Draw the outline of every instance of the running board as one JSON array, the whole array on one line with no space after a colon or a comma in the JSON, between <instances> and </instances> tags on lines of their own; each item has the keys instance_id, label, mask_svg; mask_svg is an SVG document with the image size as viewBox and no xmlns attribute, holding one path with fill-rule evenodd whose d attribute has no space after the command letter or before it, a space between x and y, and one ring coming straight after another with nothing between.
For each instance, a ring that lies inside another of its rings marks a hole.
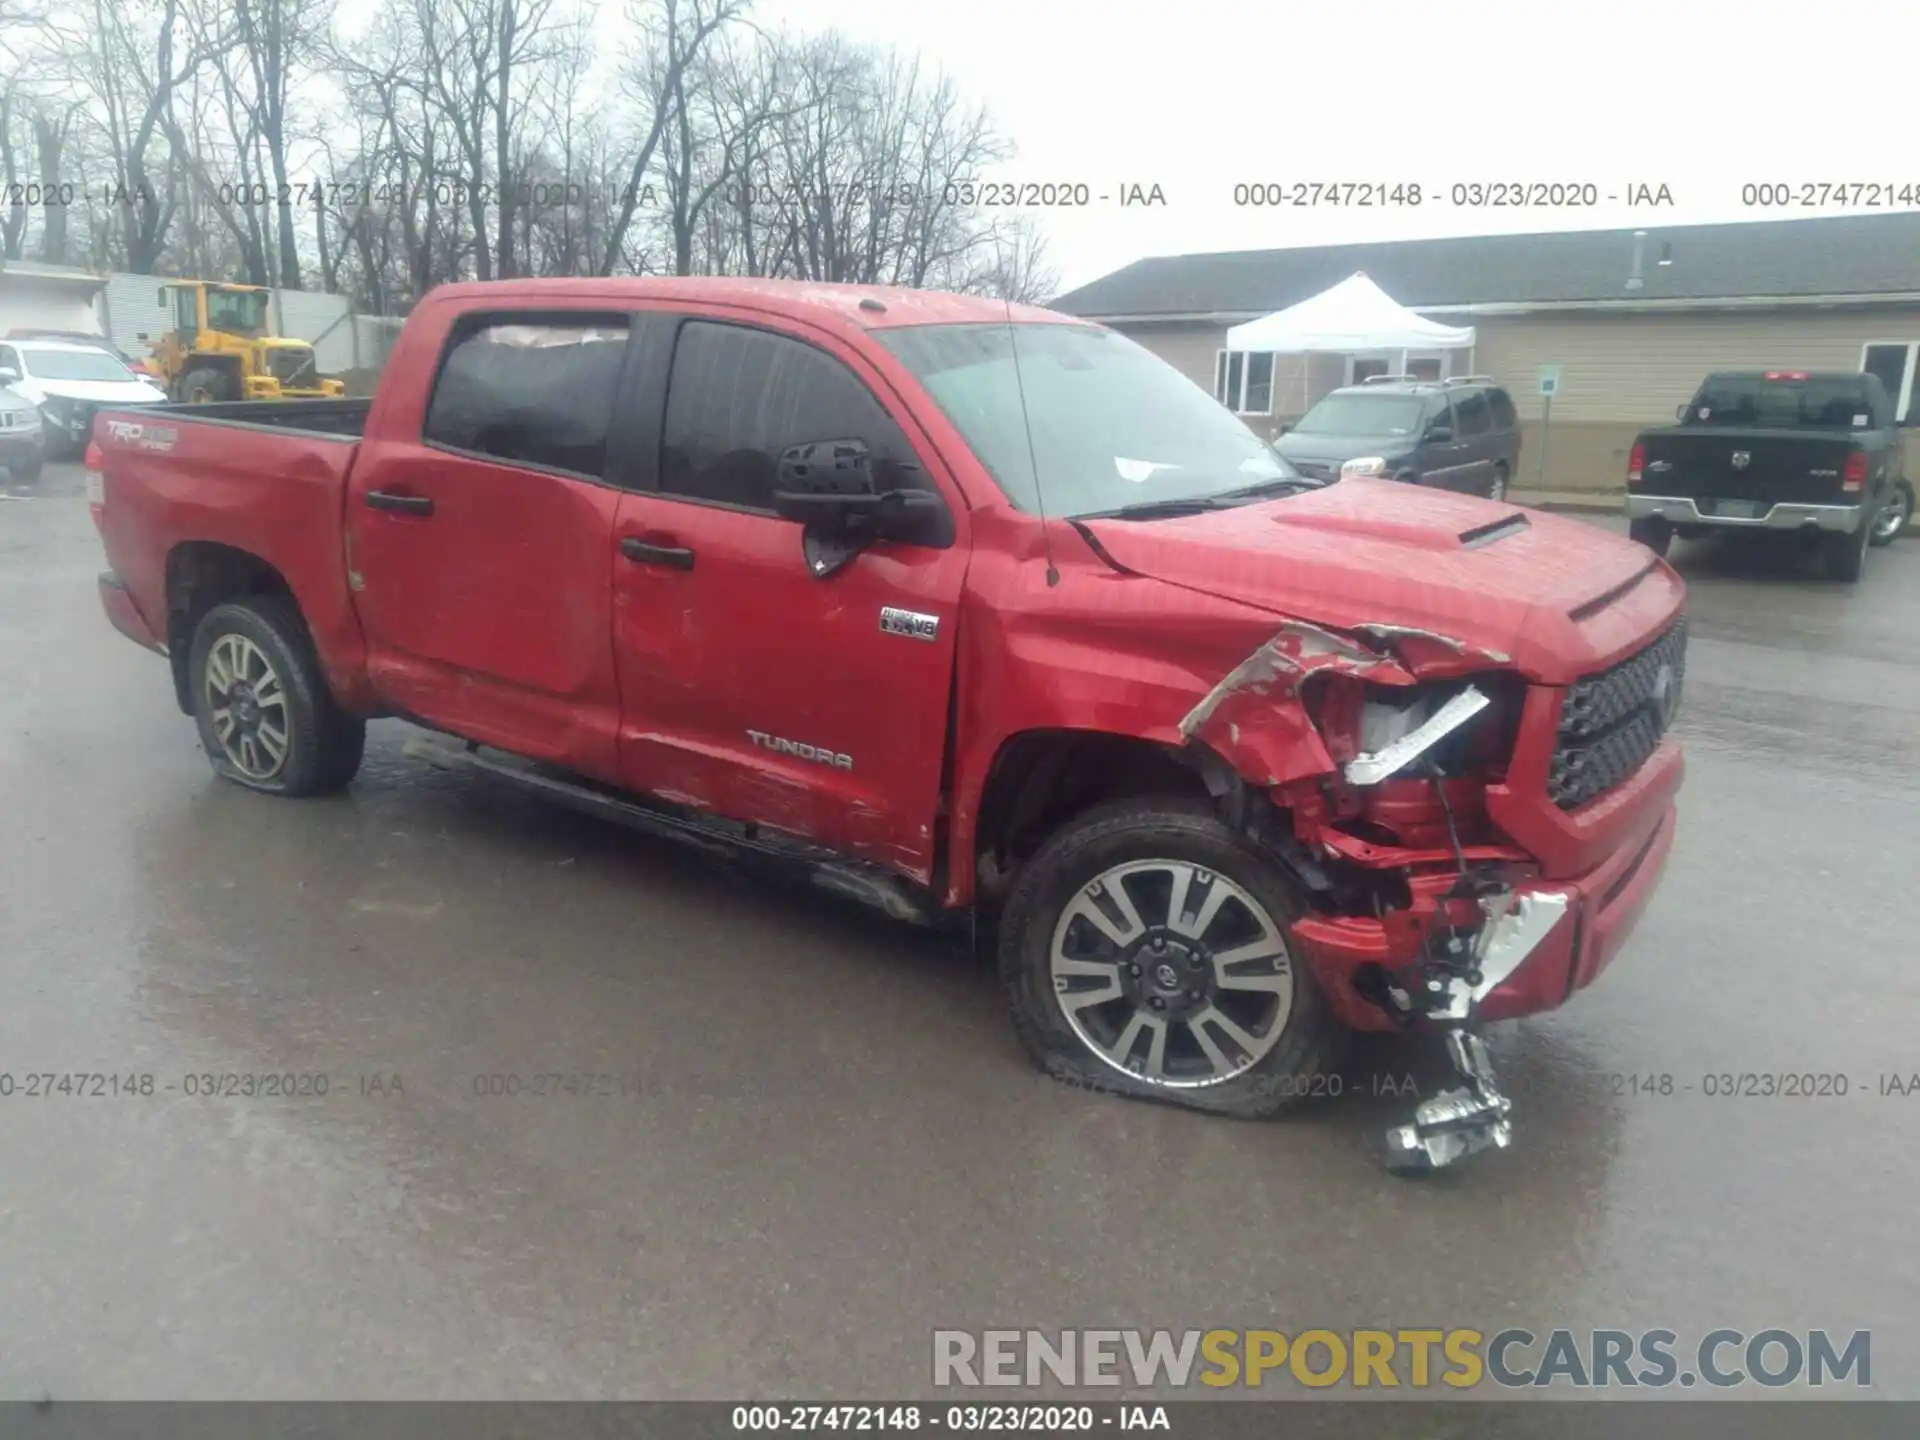
<instances>
[{"instance_id":1,"label":"running board","mask_svg":"<svg viewBox=\"0 0 1920 1440\"><path fill-rule=\"evenodd\" d=\"M664 808L540 767L533 762L483 751L475 744L414 739L403 744L402 754L440 768L480 774L544 796L575 810L728 858L753 857L800 869L818 887L877 908L898 921L922 926L935 925L940 913L931 900L887 870L846 859L829 850L763 827Z\"/></svg>"}]
</instances>

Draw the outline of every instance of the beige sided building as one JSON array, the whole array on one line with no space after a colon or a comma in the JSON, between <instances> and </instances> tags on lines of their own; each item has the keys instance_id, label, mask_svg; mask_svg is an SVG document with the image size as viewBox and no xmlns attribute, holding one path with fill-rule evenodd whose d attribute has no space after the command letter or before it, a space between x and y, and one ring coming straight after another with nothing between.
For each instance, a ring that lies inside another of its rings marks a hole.
<instances>
[{"instance_id":1,"label":"beige sided building","mask_svg":"<svg viewBox=\"0 0 1920 1440\"><path fill-rule=\"evenodd\" d=\"M1051 308L1108 324L1162 356L1270 435L1335 386L1400 367L1401 356L1232 356L1222 349L1228 327L1292 305L1363 269L1393 298L1439 322L1476 328L1475 351L1407 355L1408 369L1424 374L1488 373L1511 392L1526 425L1518 489L1621 490L1631 438L1643 426L1668 423L1711 369L1872 369L1886 381L1908 431L1908 474L1920 474L1920 212L1716 225L1475 237L1148 258L1055 299ZM1539 370L1558 367L1549 445L1542 456Z\"/></svg>"}]
</instances>

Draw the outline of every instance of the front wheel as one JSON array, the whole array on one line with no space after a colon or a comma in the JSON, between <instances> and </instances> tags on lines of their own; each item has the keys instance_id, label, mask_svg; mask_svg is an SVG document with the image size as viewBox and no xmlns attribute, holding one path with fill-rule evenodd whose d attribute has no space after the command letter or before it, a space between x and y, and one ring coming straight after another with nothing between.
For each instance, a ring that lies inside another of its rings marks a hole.
<instances>
[{"instance_id":1,"label":"front wheel","mask_svg":"<svg viewBox=\"0 0 1920 1440\"><path fill-rule=\"evenodd\" d=\"M36 453L25 459L13 462L8 467L10 480L21 483L29 483L35 480L42 474L44 454Z\"/></svg>"},{"instance_id":2,"label":"front wheel","mask_svg":"<svg viewBox=\"0 0 1920 1440\"><path fill-rule=\"evenodd\" d=\"M343 789L358 771L364 750L365 722L340 710L327 685L307 630L296 606L286 596L264 595L219 605L208 611L194 631L189 663L195 717L202 744L217 775L249 788L289 797L320 795Z\"/></svg>"},{"instance_id":3,"label":"front wheel","mask_svg":"<svg viewBox=\"0 0 1920 1440\"><path fill-rule=\"evenodd\" d=\"M1331 1075L1346 1035L1288 942L1288 926L1302 913L1303 899L1278 866L1203 806L1170 797L1096 806L1052 836L1017 876L1002 918L999 961L1019 1036L1041 1069L1063 1082L1245 1118L1271 1118L1294 1100L1338 1089Z\"/></svg>"},{"instance_id":4,"label":"front wheel","mask_svg":"<svg viewBox=\"0 0 1920 1440\"><path fill-rule=\"evenodd\" d=\"M1874 526L1870 543L1877 548L1887 546L1903 532L1911 521L1914 507L1914 495L1910 488L1903 484L1895 486Z\"/></svg>"}]
</instances>

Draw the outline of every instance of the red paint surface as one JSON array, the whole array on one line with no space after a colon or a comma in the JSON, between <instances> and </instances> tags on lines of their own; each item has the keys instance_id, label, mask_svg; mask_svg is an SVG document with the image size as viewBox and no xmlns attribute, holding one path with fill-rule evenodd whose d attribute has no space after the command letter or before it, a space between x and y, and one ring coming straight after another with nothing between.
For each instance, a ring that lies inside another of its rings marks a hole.
<instances>
[{"instance_id":1,"label":"red paint surface","mask_svg":"<svg viewBox=\"0 0 1920 1440\"><path fill-rule=\"evenodd\" d=\"M1292 814L1297 835L1318 853L1411 876L1416 905L1386 921L1310 919L1299 927L1300 948L1350 1025L1382 1020L1350 992L1352 967L1415 947L1454 866L1442 819L1414 788L1387 785L1367 799L1343 787L1327 740L1355 715L1361 683L1396 685L1502 669L1528 686L1512 762L1482 797L1460 795L1466 852L1578 890L1581 914L1493 999L1502 1014L1549 1007L1599 972L1642 907L1663 862L1682 765L1671 743L1614 793L1569 816L1548 803L1543 783L1563 686L1643 646L1682 609L1682 582L1642 547L1569 520L1463 496L1365 480L1237 509L1151 523L1089 522L1090 535L1013 510L959 435L870 329L940 321L1081 323L1045 312L970 298L763 281L579 280L444 286L417 305L391 358L359 444L187 421L165 454L104 440L104 545L125 590L102 587L110 617L132 636L165 636L167 556L181 543L214 541L259 557L287 579L342 704L366 714L389 710L681 803L796 832L940 886L947 905L971 902L980 801L997 754L1030 730L1079 730L1211 748ZM451 454L420 442L425 401L451 326L467 310L517 307L699 313L768 325L828 350L860 374L905 430L956 519L951 549L879 545L824 583L804 571L794 523ZM691 572L626 563L618 549L629 535L697 551ZM876 625L882 604L940 616L937 644L885 636ZM857 757L853 769L823 766L754 746L749 729ZM366 509L368 489L431 496L429 518ZM1525 528L1476 546L1460 536L1518 515ZM1643 849L1633 879L1610 901L1602 897Z\"/></svg>"}]
</instances>

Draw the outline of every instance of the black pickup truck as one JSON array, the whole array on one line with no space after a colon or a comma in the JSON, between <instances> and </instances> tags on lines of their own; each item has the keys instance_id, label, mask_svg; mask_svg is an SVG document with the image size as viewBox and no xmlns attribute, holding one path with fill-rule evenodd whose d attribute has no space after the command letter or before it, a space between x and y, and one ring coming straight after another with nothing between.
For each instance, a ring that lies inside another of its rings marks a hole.
<instances>
[{"instance_id":1,"label":"black pickup truck","mask_svg":"<svg viewBox=\"0 0 1920 1440\"><path fill-rule=\"evenodd\" d=\"M1913 512L1913 489L1904 472L1900 434L1891 400L1878 377L1864 373L1773 370L1713 373L1678 414L1679 424L1643 431L1636 439L1629 458L1627 505L1632 536L1664 555L1674 537L1757 530L1798 532L1823 552L1831 573L1846 582L1859 579L1869 545L1887 545L1904 529Z\"/></svg>"}]
</instances>

